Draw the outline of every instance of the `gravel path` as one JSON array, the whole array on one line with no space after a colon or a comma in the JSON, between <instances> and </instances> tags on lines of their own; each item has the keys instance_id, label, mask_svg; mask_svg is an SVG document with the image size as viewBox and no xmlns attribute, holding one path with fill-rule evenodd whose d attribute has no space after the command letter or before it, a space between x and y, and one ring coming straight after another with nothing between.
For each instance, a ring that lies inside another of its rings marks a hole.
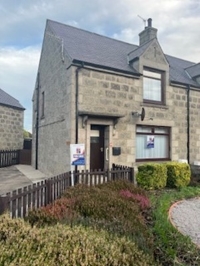
<instances>
[{"instance_id":1,"label":"gravel path","mask_svg":"<svg viewBox=\"0 0 200 266\"><path fill-rule=\"evenodd\" d=\"M194 199L184 200L178 202L171 206L169 213L170 219L172 223L182 234L190 237L194 243L200 246L200 198L192 198Z\"/></svg>"}]
</instances>

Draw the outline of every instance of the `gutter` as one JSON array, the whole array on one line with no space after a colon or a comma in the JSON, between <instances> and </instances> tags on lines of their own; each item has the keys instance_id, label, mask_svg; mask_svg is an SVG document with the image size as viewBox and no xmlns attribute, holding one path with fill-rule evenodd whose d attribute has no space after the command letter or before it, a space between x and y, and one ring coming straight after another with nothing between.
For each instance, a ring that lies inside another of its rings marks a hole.
<instances>
[{"instance_id":1,"label":"gutter","mask_svg":"<svg viewBox=\"0 0 200 266\"><path fill-rule=\"evenodd\" d=\"M71 65L73 66L77 66L77 64L79 65L81 64L85 66L96 68L102 69L102 72L108 73L107 72L107 71L111 71L118 72L120 76L121 73L122 74L127 75L125 74L137 77L140 77L141 75L140 73L131 71L123 70L107 66L104 66L97 64L86 62L81 61L74 59ZM97 70L100 71L101 71L101 70Z\"/></svg>"},{"instance_id":2,"label":"gutter","mask_svg":"<svg viewBox=\"0 0 200 266\"><path fill-rule=\"evenodd\" d=\"M189 165L190 162L190 85L188 85L187 88L187 159Z\"/></svg>"}]
</instances>

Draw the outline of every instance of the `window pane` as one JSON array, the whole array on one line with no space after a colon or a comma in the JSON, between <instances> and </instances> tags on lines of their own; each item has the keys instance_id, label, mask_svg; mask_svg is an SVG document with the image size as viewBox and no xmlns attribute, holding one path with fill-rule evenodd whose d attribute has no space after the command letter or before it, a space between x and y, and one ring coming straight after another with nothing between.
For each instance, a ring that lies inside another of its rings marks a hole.
<instances>
[{"instance_id":1,"label":"window pane","mask_svg":"<svg viewBox=\"0 0 200 266\"><path fill-rule=\"evenodd\" d=\"M145 133L152 133L152 129L149 127L138 126L137 125L136 132Z\"/></svg>"},{"instance_id":2,"label":"window pane","mask_svg":"<svg viewBox=\"0 0 200 266\"><path fill-rule=\"evenodd\" d=\"M93 137L93 135L90 139L90 143L99 143L99 137Z\"/></svg>"},{"instance_id":3,"label":"window pane","mask_svg":"<svg viewBox=\"0 0 200 266\"><path fill-rule=\"evenodd\" d=\"M149 100L157 101L161 101L161 80L157 80L149 78L144 77L143 80L143 98Z\"/></svg>"},{"instance_id":4,"label":"window pane","mask_svg":"<svg viewBox=\"0 0 200 266\"><path fill-rule=\"evenodd\" d=\"M150 71L144 70L143 73L144 76L153 77L151 78L161 79L161 73L158 73Z\"/></svg>"},{"instance_id":5,"label":"window pane","mask_svg":"<svg viewBox=\"0 0 200 266\"><path fill-rule=\"evenodd\" d=\"M136 159L152 159L156 158L163 159L168 158L168 136L156 135L154 135L154 148L147 148L147 135L139 135L139 133L136 137Z\"/></svg>"},{"instance_id":6,"label":"window pane","mask_svg":"<svg viewBox=\"0 0 200 266\"><path fill-rule=\"evenodd\" d=\"M166 134L169 132L168 128L155 128L154 131L155 133Z\"/></svg>"},{"instance_id":7,"label":"window pane","mask_svg":"<svg viewBox=\"0 0 200 266\"><path fill-rule=\"evenodd\" d=\"M90 132L90 136L93 137L99 137L99 130L91 130Z\"/></svg>"}]
</instances>

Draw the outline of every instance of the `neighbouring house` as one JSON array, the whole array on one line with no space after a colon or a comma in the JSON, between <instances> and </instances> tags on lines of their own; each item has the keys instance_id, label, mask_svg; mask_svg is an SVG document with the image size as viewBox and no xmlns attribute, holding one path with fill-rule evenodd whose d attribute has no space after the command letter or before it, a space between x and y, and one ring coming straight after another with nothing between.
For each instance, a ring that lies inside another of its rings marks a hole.
<instances>
[{"instance_id":1,"label":"neighbouring house","mask_svg":"<svg viewBox=\"0 0 200 266\"><path fill-rule=\"evenodd\" d=\"M14 98L1 89L0 90L0 150L17 150L22 149L23 145L23 130L24 116L24 112L25 108L19 103L19 101Z\"/></svg>"},{"instance_id":2,"label":"neighbouring house","mask_svg":"<svg viewBox=\"0 0 200 266\"><path fill-rule=\"evenodd\" d=\"M138 164L150 161L160 162L169 160L194 162L200 160L200 64L164 54L157 38L157 29L152 26L152 20L148 18L148 24L139 35L139 45L130 44L77 28L53 21L47 20L37 77L33 98L33 144L32 163L34 167L48 174L56 174L70 170L70 144L85 144L86 165L77 169L96 169L111 168L113 163L137 167Z\"/></svg>"}]
</instances>

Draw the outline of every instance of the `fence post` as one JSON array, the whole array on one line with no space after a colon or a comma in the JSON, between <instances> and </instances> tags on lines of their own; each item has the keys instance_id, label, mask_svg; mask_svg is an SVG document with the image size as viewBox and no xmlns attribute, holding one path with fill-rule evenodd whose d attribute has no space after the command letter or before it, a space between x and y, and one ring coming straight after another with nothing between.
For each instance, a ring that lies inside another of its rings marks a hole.
<instances>
[{"instance_id":1,"label":"fence post","mask_svg":"<svg viewBox=\"0 0 200 266\"><path fill-rule=\"evenodd\" d=\"M0 196L0 215L4 213L5 211L9 209L9 196L5 196L7 195L3 196Z\"/></svg>"},{"instance_id":2,"label":"fence post","mask_svg":"<svg viewBox=\"0 0 200 266\"><path fill-rule=\"evenodd\" d=\"M46 187L46 191L45 204L46 205L52 202L52 192L51 183L51 179L46 179L48 180L45 180Z\"/></svg>"},{"instance_id":3,"label":"fence post","mask_svg":"<svg viewBox=\"0 0 200 266\"><path fill-rule=\"evenodd\" d=\"M134 167L130 167L130 182L132 182L133 184L134 180Z\"/></svg>"},{"instance_id":4,"label":"fence post","mask_svg":"<svg viewBox=\"0 0 200 266\"><path fill-rule=\"evenodd\" d=\"M75 171L73 171L74 184L70 184L73 186L80 183L80 176L81 174L79 170Z\"/></svg>"},{"instance_id":5,"label":"fence post","mask_svg":"<svg viewBox=\"0 0 200 266\"><path fill-rule=\"evenodd\" d=\"M17 157L16 164L20 164L20 159L21 161L20 156L20 152L21 154L20 150L17 150Z\"/></svg>"}]
</instances>

